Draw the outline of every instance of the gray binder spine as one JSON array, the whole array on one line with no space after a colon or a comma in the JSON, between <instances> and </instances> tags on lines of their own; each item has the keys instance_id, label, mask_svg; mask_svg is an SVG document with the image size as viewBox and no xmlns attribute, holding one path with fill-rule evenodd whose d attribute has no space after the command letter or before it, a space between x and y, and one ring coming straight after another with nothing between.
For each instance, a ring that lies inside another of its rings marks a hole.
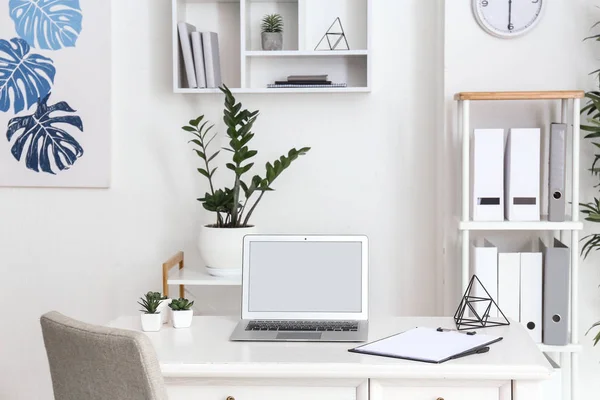
<instances>
[{"instance_id":1,"label":"gray binder spine","mask_svg":"<svg viewBox=\"0 0 600 400\"><path fill-rule=\"evenodd\" d=\"M564 345L568 344L569 299L569 269L570 251L568 247L555 238L552 246L546 246L544 242L540 240L541 247L543 252L543 308L542 343L549 345Z\"/></svg>"},{"instance_id":2,"label":"gray binder spine","mask_svg":"<svg viewBox=\"0 0 600 400\"><path fill-rule=\"evenodd\" d=\"M554 222L561 222L565 221L565 211L566 207L565 192L565 185L566 141L566 136L567 126L564 124L558 124L554 123L551 125L550 138L549 177L549 183L548 194L549 198L548 203L549 211L548 220Z\"/></svg>"}]
</instances>

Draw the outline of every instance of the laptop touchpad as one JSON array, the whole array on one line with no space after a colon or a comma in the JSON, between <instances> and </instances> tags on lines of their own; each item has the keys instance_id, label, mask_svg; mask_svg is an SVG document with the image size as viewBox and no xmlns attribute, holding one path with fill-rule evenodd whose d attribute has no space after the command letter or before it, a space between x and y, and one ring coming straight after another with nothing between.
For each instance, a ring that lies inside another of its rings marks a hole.
<instances>
[{"instance_id":1,"label":"laptop touchpad","mask_svg":"<svg viewBox=\"0 0 600 400\"><path fill-rule=\"evenodd\" d=\"M322 332L278 332L276 339L281 340L317 340L321 338Z\"/></svg>"}]
</instances>

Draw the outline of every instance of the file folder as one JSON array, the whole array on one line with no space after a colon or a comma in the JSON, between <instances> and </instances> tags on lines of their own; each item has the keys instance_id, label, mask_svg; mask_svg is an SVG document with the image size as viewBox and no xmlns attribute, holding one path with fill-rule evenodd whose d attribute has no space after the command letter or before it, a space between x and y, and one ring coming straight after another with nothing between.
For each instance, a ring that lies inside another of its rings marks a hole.
<instances>
[{"instance_id":1,"label":"file folder","mask_svg":"<svg viewBox=\"0 0 600 400\"><path fill-rule=\"evenodd\" d=\"M472 242L472 274L477 276L481 283L488 292L491 298L498 304L498 248L487 240ZM483 302L475 302L474 309L481 318L484 315L487 305ZM472 294L476 297L488 297L480 285L475 285ZM489 317L498 317L498 313L496 307L491 307Z\"/></svg>"},{"instance_id":2,"label":"file folder","mask_svg":"<svg viewBox=\"0 0 600 400\"><path fill-rule=\"evenodd\" d=\"M549 345L564 345L568 344L569 299L569 277L570 251L568 247L555 238L553 245L546 246L544 242L540 240L540 244L543 252L543 343Z\"/></svg>"},{"instance_id":3,"label":"file folder","mask_svg":"<svg viewBox=\"0 0 600 400\"><path fill-rule=\"evenodd\" d=\"M520 253L498 253L498 306L507 317L515 321L520 321L520 297L521 275L520 271L521 265L521 257Z\"/></svg>"},{"instance_id":4,"label":"file folder","mask_svg":"<svg viewBox=\"0 0 600 400\"><path fill-rule=\"evenodd\" d=\"M565 193L565 184L566 174L565 170L566 156L566 136L567 128L566 124L561 124L551 123L550 138L549 175L548 200L548 205L549 209L548 216L548 220L554 222L561 222L565 221L565 210L566 206Z\"/></svg>"},{"instance_id":5,"label":"file folder","mask_svg":"<svg viewBox=\"0 0 600 400\"><path fill-rule=\"evenodd\" d=\"M540 129L535 129L511 129L508 136L505 161L505 191L506 195L505 206L505 216L508 221L540 221Z\"/></svg>"},{"instance_id":6,"label":"file folder","mask_svg":"<svg viewBox=\"0 0 600 400\"><path fill-rule=\"evenodd\" d=\"M472 163L473 169L472 200L472 221L504 221L504 129L474 129Z\"/></svg>"},{"instance_id":7,"label":"file folder","mask_svg":"<svg viewBox=\"0 0 600 400\"><path fill-rule=\"evenodd\" d=\"M520 320L536 343L542 343L542 297L543 293L542 286L542 252L525 252L521 254L521 259L520 312Z\"/></svg>"}]
</instances>

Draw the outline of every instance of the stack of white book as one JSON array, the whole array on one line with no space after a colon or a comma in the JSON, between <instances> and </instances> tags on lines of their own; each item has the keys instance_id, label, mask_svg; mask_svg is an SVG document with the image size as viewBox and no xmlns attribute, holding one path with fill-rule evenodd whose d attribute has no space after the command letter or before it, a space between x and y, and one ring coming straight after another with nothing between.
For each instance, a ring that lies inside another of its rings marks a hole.
<instances>
[{"instance_id":1,"label":"stack of white book","mask_svg":"<svg viewBox=\"0 0 600 400\"><path fill-rule=\"evenodd\" d=\"M214 32L198 32L195 26L185 22L179 22L178 27L180 46L185 70L185 74L187 85L182 83L183 87L194 88L216 88L221 86L222 82L220 60L218 34Z\"/></svg>"},{"instance_id":2,"label":"stack of white book","mask_svg":"<svg viewBox=\"0 0 600 400\"><path fill-rule=\"evenodd\" d=\"M569 340L568 328L569 314L569 283L570 249L558 240L530 242L520 249L500 249L493 243L487 240L476 240L471 245L471 272L477 276L485 289L475 286L473 296L483 298L492 297L505 317L521 322L525 327L535 342L559 346L568 344ZM477 302L474 309L482 317L489 303ZM497 309L491 307L490 318L501 317Z\"/></svg>"}]
</instances>

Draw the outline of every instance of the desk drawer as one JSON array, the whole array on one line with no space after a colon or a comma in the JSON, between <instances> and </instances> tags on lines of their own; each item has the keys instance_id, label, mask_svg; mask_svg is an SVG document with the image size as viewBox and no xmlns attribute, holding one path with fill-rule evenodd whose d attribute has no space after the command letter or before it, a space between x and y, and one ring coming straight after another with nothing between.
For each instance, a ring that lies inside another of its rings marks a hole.
<instances>
[{"instance_id":1,"label":"desk drawer","mask_svg":"<svg viewBox=\"0 0 600 400\"><path fill-rule=\"evenodd\" d=\"M510 400L510 382L460 381L422 381L418 380L404 381L379 381L371 380L371 395L370 400Z\"/></svg>"},{"instance_id":2,"label":"desk drawer","mask_svg":"<svg viewBox=\"0 0 600 400\"><path fill-rule=\"evenodd\" d=\"M368 385L366 381L345 380L272 380L250 379L237 380L180 378L166 380L167 389L170 400L187 400L192 399L213 400L249 400L368 400Z\"/></svg>"}]
</instances>

